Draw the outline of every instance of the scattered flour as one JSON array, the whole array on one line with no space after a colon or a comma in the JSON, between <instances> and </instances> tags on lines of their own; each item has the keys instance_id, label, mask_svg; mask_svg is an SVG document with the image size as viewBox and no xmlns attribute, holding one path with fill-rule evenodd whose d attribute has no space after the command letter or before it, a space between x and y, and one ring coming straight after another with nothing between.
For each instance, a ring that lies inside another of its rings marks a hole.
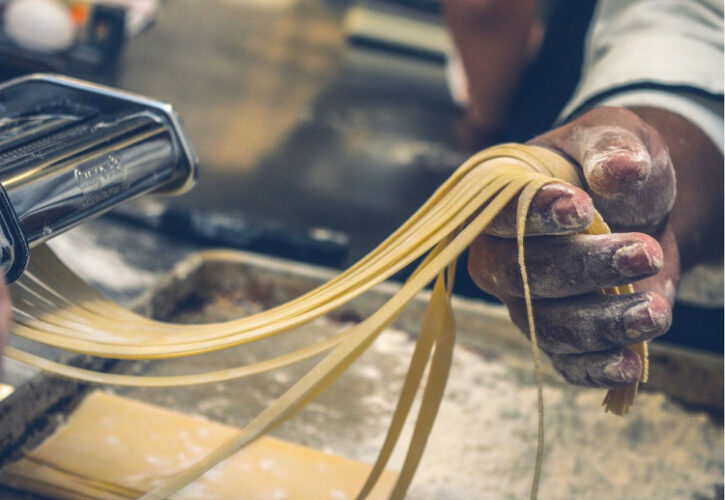
<instances>
[{"instance_id":1,"label":"scattered flour","mask_svg":"<svg viewBox=\"0 0 725 500\"><path fill-rule=\"evenodd\" d=\"M618 417L602 412L603 390L581 389L553 381L544 386L546 436L545 459L539 498L543 500L655 499L686 500L717 498L723 482L723 428L705 414L691 412L658 393L641 393L628 416ZM421 463L408 495L409 500L527 499L535 460L536 435L536 392L530 360L484 356L458 344L444 401ZM337 382L299 414L273 432L277 437L370 463L374 462L383 439L415 344L407 333L391 329L384 332L365 354ZM176 389L172 392L138 389L128 391L131 396L240 426L245 424L312 366L311 360L274 373L220 385L219 391L203 386ZM245 345L243 353L232 350L197 357L196 371L264 358L280 351L280 344ZM284 351L293 349L335 332L341 326L322 319L302 328L283 340ZM409 422L388 467L399 468L412 430ZM148 375L162 375L175 372L166 362L148 366Z\"/></svg>"}]
</instances>

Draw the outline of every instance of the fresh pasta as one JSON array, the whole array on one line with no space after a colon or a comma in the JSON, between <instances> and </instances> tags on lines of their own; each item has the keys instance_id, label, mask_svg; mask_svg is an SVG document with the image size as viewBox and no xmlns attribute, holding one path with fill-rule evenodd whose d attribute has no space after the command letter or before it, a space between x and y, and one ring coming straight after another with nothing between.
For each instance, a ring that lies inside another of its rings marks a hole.
<instances>
[{"instance_id":1,"label":"fresh pasta","mask_svg":"<svg viewBox=\"0 0 725 500\"><path fill-rule=\"evenodd\" d=\"M422 258L413 274L390 300L366 319L344 331L310 345L256 363L203 373L151 377L101 372L62 364L14 347L7 347L6 356L57 375L93 383L153 387L167 387L224 381L273 370L324 353L320 361L235 436L198 463L142 497L147 500L166 498L230 455L296 413L341 375L426 285L435 280L434 288L383 447L358 498L364 498L380 477L398 440L417 393L422 390L422 401L402 469L391 498L403 498L415 472L443 396L455 339L455 327L450 302L456 258L511 200L518 196L517 223L518 258L524 289L538 391L539 438L530 498L536 498L541 471L544 436L540 360L525 262L524 225L530 202L541 187L556 180L579 184L577 172L563 157L540 147L506 144L484 150L465 162L399 229L361 260L329 282L285 304L238 320L201 325L178 325L152 320L120 307L82 281L44 245L33 250L27 271L11 288L15 313L12 334L68 351L115 359L168 359L196 355L260 340L292 329L325 314L357 297L403 268ZM604 399L605 410L624 414L635 399L638 384L625 389L609 391ZM642 359L641 382L647 378L647 350L645 342L630 346ZM599 214L586 232L600 234L610 232ZM631 286L604 289L602 293L632 293Z\"/></svg>"}]
</instances>

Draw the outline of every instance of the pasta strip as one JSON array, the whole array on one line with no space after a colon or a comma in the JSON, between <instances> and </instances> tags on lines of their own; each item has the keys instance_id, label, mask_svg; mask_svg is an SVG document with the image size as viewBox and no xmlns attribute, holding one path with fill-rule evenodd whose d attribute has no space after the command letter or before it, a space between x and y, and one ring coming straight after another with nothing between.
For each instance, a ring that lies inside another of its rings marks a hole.
<instances>
[{"instance_id":1,"label":"pasta strip","mask_svg":"<svg viewBox=\"0 0 725 500\"><path fill-rule=\"evenodd\" d=\"M425 257L399 291L372 315L347 330L294 351L259 362L210 372L161 377L137 376L102 372L65 365L14 347L7 347L7 356L57 375L95 383L150 387L165 387L216 382L254 375L324 354L322 359L237 434L208 456L141 498L145 500L167 498L230 455L295 414L329 386L350 366L428 283L435 280L432 296L383 446L358 498L363 498L373 489L397 444L417 393L422 390L422 400L405 460L391 498L402 498L410 485L438 411L450 368L456 330L450 303L455 260L513 198L518 197L516 229L519 265L523 283L537 387L538 434L536 463L531 489L531 499L537 496L541 474L544 440L543 402L539 351L525 259L525 221L533 196L547 183L563 181L579 185L579 173L564 159L550 151L537 147L508 144L486 149L467 161L398 229L365 257L325 284L285 304L238 320L201 325L176 325L146 318L119 306L83 282L44 245L33 250L27 273L11 289L16 314L13 334L67 351L117 359L167 359L191 356L249 343L293 330L352 300L418 259ZM625 414L637 394L636 384L623 390L609 391L604 399L605 410ZM647 379L647 347L642 343L630 347L642 360L641 382ZM604 234L610 231L598 213L587 233ZM602 293L632 293L631 286L608 289Z\"/></svg>"}]
</instances>

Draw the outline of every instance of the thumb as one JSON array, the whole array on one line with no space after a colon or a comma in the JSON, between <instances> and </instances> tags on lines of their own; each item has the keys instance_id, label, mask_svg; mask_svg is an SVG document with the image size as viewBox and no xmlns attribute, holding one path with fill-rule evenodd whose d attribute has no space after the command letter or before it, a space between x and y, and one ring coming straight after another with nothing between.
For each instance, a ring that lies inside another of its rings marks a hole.
<instances>
[{"instance_id":1,"label":"thumb","mask_svg":"<svg viewBox=\"0 0 725 500\"><path fill-rule=\"evenodd\" d=\"M595 205L608 221L619 230L652 232L660 226L672 208L675 197L675 185L674 168L663 140L657 131L632 112L624 109L603 107L595 109L564 126L533 139L533 144L551 148L565 154L580 166Z\"/></svg>"}]
</instances>

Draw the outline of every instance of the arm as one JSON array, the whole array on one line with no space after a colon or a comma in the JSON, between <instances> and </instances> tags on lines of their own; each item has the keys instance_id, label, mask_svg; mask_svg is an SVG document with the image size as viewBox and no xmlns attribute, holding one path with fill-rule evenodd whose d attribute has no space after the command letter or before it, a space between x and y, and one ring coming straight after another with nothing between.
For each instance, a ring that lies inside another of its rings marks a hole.
<instances>
[{"instance_id":1,"label":"arm","mask_svg":"<svg viewBox=\"0 0 725 500\"><path fill-rule=\"evenodd\" d=\"M511 95L517 84L526 62L536 43L536 26L535 22L538 0L447 0L444 5L445 16L455 42L459 50L467 78L470 101L469 115L473 124L485 134L496 133L504 121Z\"/></svg>"}]
</instances>

